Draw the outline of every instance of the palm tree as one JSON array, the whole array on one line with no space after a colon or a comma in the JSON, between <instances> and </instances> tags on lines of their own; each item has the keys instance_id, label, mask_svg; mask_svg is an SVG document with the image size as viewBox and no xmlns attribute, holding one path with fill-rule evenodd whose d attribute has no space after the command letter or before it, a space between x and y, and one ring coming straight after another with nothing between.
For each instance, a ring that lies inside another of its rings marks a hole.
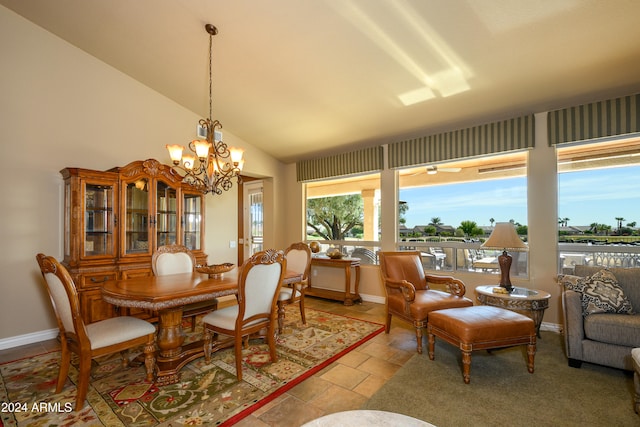
<instances>
[{"instance_id":1,"label":"palm tree","mask_svg":"<svg viewBox=\"0 0 640 427\"><path fill-rule=\"evenodd\" d=\"M495 220L493 217L489 219L491 226L492 227L494 226Z\"/></svg>"},{"instance_id":2,"label":"palm tree","mask_svg":"<svg viewBox=\"0 0 640 427\"><path fill-rule=\"evenodd\" d=\"M622 222L626 220L622 217L617 217L615 218L618 224L618 231L620 231L622 227Z\"/></svg>"},{"instance_id":3,"label":"palm tree","mask_svg":"<svg viewBox=\"0 0 640 427\"><path fill-rule=\"evenodd\" d=\"M438 226L443 224L440 217L432 217L430 222L429 225Z\"/></svg>"}]
</instances>

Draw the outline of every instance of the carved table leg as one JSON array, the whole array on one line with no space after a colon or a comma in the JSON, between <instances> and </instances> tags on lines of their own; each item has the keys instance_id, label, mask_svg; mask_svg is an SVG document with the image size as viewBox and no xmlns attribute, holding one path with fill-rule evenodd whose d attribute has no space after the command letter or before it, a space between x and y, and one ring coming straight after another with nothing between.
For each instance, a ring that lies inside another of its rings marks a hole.
<instances>
[{"instance_id":1,"label":"carved table leg","mask_svg":"<svg viewBox=\"0 0 640 427\"><path fill-rule=\"evenodd\" d=\"M344 305L346 306L350 306L354 305L353 299L352 299L350 291L351 291L351 266L347 264L345 267L345 294Z\"/></svg>"}]
</instances>

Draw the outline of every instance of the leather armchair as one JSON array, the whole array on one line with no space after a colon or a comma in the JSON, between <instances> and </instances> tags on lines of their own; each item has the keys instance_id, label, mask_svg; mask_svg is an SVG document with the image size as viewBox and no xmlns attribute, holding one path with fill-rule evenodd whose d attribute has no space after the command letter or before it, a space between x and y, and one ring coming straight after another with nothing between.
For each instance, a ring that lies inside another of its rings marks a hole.
<instances>
[{"instance_id":1,"label":"leather armchair","mask_svg":"<svg viewBox=\"0 0 640 427\"><path fill-rule=\"evenodd\" d=\"M417 352L422 354L422 340L423 330L427 325L429 312L442 309L473 306L473 301L465 297L466 288L463 282L450 276L429 275L425 274L422 264L421 253L417 251L402 251L400 252L379 252L380 269L386 293L386 333L390 332L391 318L395 316L414 325L416 333L417 345ZM430 284L444 287L446 291L431 289Z\"/></svg>"}]
</instances>

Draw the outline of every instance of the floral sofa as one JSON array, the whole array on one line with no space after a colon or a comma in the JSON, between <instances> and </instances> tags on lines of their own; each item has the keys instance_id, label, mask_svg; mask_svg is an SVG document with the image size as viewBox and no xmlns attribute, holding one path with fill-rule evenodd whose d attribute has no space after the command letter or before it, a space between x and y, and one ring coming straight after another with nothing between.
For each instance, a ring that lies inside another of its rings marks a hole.
<instances>
[{"instance_id":1,"label":"floral sofa","mask_svg":"<svg viewBox=\"0 0 640 427\"><path fill-rule=\"evenodd\" d=\"M558 282L562 288L562 306L563 310L565 350L570 366L580 368L582 361L633 371L632 349L640 346L640 268L625 269L619 268L604 269L600 267L576 265L573 274L563 274L558 276Z\"/></svg>"}]
</instances>

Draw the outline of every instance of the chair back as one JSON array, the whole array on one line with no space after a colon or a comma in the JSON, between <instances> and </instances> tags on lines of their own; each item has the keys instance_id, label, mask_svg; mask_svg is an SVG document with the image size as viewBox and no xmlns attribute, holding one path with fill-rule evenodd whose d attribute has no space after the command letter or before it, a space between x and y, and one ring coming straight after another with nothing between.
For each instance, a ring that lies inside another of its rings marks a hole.
<instances>
[{"instance_id":1,"label":"chair back","mask_svg":"<svg viewBox=\"0 0 640 427\"><path fill-rule=\"evenodd\" d=\"M159 247L152 257L152 268L154 275L161 276L184 273L193 272L196 264L196 260L195 257L189 249L182 245L168 245Z\"/></svg>"},{"instance_id":2,"label":"chair back","mask_svg":"<svg viewBox=\"0 0 640 427\"><path fill-rule=\"evenodd\" d=\"M36 256L42 275L46 282L48 291L57 320L61 336L72 338L78 342L82 341L89 342L84 323L81 315L79 299L76 287L67 269L57 261L54 257L45 255L41 253Z\"/></svg>"},{"instance_id":3,"label":"chair back","mask_svg":"<svg viewBox=\"0 0 640 427\"><path fill-rule=\"evenodd\" d=\"M274 320L279 292L287 265L287 261L283 252L270 249L255 254L244 263L241 270L238 288L238 317L236 321L236 329L240 330L244 326L270 319Z\"/></svg>"},{"instance_id":4,"label":"chair back","mask_svg":"<svg viewBox=\"0 0 640 427\"><path fill-rule=\"evenodd\" d=\"M285 255L287 262L287 268L289 271L293 271L299 274L302 274L302 278L301 282L304 282L308 280L311 262L311 251L308 245L303 242L298 242L290 245L285 251Z\"/></svg>"},{"instance_id":5,"label":"chair back","mask_svg":"<svg viewBox=\"0 0 640 427\"><path fill-rule=\"evenodd\" d=\"M384 252L380 251L378 255L380 262L380 269L384 281L400 281L405 280L413 284L416 289L428 289L422 262L420 251L410 251Z\"/></svg>"}]
</instances>

